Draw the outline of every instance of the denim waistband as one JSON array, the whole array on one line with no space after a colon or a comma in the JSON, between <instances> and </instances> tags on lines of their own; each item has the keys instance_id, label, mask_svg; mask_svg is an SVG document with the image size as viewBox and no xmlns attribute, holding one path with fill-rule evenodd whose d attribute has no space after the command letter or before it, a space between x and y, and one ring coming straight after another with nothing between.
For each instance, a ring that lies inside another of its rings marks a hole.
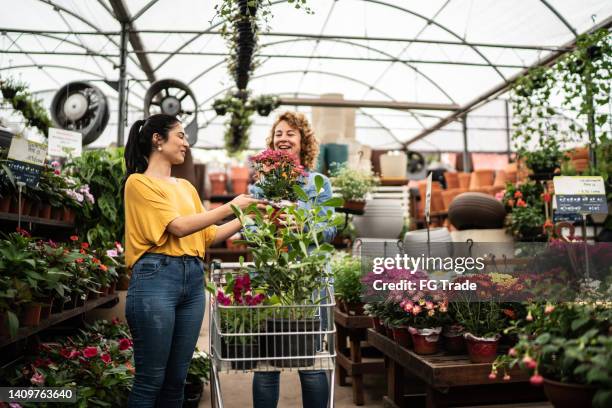
<instances>
[{"instance_id":1,"label":"denim waistband","mask_svg":"<svg viewBox=\"0 0 612 408\"><path fill-rule=\"evenodd\" d=\"M164 261L164 263L173 262L197 261L203 262L202 258L195 256L186 255L178 256L173 256L164 254L154 253L146 253L139 259L156 259Z\"/></svg>"}]
</instances>

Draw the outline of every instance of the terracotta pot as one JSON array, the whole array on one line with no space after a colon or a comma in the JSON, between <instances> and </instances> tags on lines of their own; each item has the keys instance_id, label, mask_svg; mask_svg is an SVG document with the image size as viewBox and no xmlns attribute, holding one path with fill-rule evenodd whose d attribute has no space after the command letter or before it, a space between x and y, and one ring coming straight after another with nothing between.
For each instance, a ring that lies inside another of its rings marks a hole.
<instances>
[{"instance_id":1,"label":"terracotta pot","mask_svg":"<svg viewBox=\"0 0 612 408\"><path fill-rule=\"evenodd\" d=\"M380 318L376 316L373 316L372 318L374 327L377 333L384 334L386 333L386 331L380 320Z\"/></svg>"},{"instance_id":2,"label":"terracotta pot","mask_svg":"<svg viewBox=\"0 0 612 408\"><path fill-rule=\"evenodd\" d=\"M396 343L403 347L408 348L412 346L411 335L409 332L408 327L403 326L401 327L395 327L391 330L393 330L394 341L395 339Z\"/></svg>"},{"instance_id":3,"label":"terracotta pot","mask_svg":"<svg viewBox=\"0 0 612 408\"><path fill-rule=\"evenodd\" d=\"M211 183L211 195L223 195L227 194L226 187L226 173L209 173L209 179Z\"/></svg>"},{"instance_id":4,"label":"terracotta pot","mask_svg":"<svg viewBox=\"0 0 612 408\"><path fill-rule=\"evenodd\" d=\"M103 297L108 296L109 291L109 287L107 286L103 286L105 287L100 288L100 292L99 297Z\"/></svg>"},{"instance_id":5,"label":"terracotta pot","mask_svg":"<svg viewBox=\"0 0 612 408\"><path fill-rule=\"evenodd\" d=\"M416 329L410 326L409 331L412 337L412 341L414 348L414 350L417 354L424 355L434 354L438 352L438 348L441 330L441 328Z\"/></svg>"},{"instance_id":6,"label":"terracotta pot","mask_svg":"<svg viewBox=\"0 0 612 408\"><path fill-rule=\"evenodd\" d=\"M51 298L46 301L46 303L41 306L41 310L40 319L41 321L49 318L53 305L54 300L55 299Z\"/></svg>"},{"instance_id":7,"label":"terracotta pot","mask_svg":"<svg viewBox=\"0 0 612 408\"><path fill-rule=\"evenodd\" d=\"M27 304L23 310L19 318L20 325L25 326L30 326L34 327L39 325L40 321L41 311L41 304Z\"/></svg>"},{"instance_id":8,"label":"terracotta pot","mask_svg":"<svg viewBox=\"0 0 612 408\"><path fill-rule=\"evenodd\" d=\"M547 379L544 379L543 386L545 395L555 408L578 408L576 407L587 408L592 407L592 402L594 395L598 387L585 385L563 383Z\"/></svg>"},{"instance_id":9,"label":"terracotta pot","mask_svg":"<svg viewBox=\"0 0 612 408\"><path fill-rule=\"evenodd\" d=\"M234 194L246 194L248 190L249 173L249 169L246 167L231 167L231 175L233 190Z\"/></svg>"},{"instance_id":10,"label":"terracotta pot","mask_svg":"<svg viewBox=\"0 0 612 408\"><path fill-rule=\"evenodd\" d=\"M8 196L7 196L0 198L0 212L8 213L9 212L11 207L12 197Z\"/></svg>"},{"instance_id":11,"label":"terracotta pot","mask_svg":"<svg viewBox=\"0 0 612 408\"><path fill-rule=\"evenodd\" d=\"M29 215L33 217L38 217L38 216L40 209L41 204L38 202L32 202Z\"/></svg>"},{"instance_id":12,"label":"terracotta pot","mask_svg":"<svg viewBox=\"0 0 612 408\"><path fill-rule=\"evenodd\" d=\"M348 200L344 202L344 208L355 211L364 211L366 202L364 201L360 201Z\"/></svg>"},{"instance_id":13,"label":"terracotta pot","mask_svg":"<svg viewBox=\"0 0 612 408\"><path fill-rule=\"evenodd\" d=\"M67 222L72 223L76 220L75 219L76 214L73 208L64 207L63 210L61 220Z\"/></svg>"},{"instance_id":14,"label":"terracotta pot","mask_svg":"<svg viewBox=\"0 0 612 408\"><path fill-rule=\"evenodd\" d=\"M46 203L44 204L42 204L39 209L39 217L45 219L51 219L51 205Z\"/></svg>"},{"instance_id":15,"label":"terracotta pot","mask_svg":"<svg viewBox=\"0 0 612 408\"><path fill-rule=\"evenodd\" d=\"M63 211L63 207L52 207L51 215L51 219L59 221L63 220L62 219Z\"/></svg>"},{"instance_id":16,"label":"terracotta pot","mask_svg":"<svg viewBox=\"0 0 612 408\"><path fill-rule=\"evenodd\" d=\"M477 338L470 333L466 333L465 338L469 357L472 363L491 363L496 359L499 340L499 335L492 339L483 339Z\"/></svg>"},{"instance_id":17,"label":"terracotta pot","mask_svg":"<svg viewBox=\"0 0 612 408\"><path fill-rule=\"evenodd\" d=\"M19 203L17 197L14 198L14 201L12 201L10 212L17 214L21 213L22 217L24 215L29 215L31 207L31 202L22 195L21 204L19 208Z\"/></svg>"}]
</instances>

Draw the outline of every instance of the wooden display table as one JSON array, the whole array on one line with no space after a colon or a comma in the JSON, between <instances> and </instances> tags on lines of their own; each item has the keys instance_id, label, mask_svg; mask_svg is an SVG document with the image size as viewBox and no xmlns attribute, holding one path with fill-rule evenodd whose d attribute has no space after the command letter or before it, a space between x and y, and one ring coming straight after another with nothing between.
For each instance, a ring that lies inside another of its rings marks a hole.
<instances>
[{"instance_id":1,"label":"wooden display table","mask_svg":"<svg viewBox=\"0 0 612 408\"><path fill-rule=\"evenodd\" d=\"M490 403L544 401L546 399L541 388L534 387L529 384L529 375L516 367L509 372L511 379L503 382L501 374L497 380L489 380L488 376L491 370L491 364L479 364L471 363L467 355L449 355L442 353L424 356L400 346L392 340L370 328L367 332L367 341L384 354L387 377L387 395L384 400L384 407L417 406L424 403L427 408L441 408L451 406L460 406ZM407 387L408 395L404 395L403 385Z\"/></svg>"},{"instance_id":2,"label":"wooden display table","mask_svg":"<svg viewBox=\"0 0 612 408\"><path fill-rule=\"evenodd\" d=\"M364 405L363 378L363 374L379 373L384 373L385 366L383 361L362 361L362 352L361 341L366 340L367 334L367 329L372 327L373 323L371 317L367 316L351 316L336 309L334 313L334 318L337 332L336 339L336 345L337 381L340 386L347 386L346 378L351 376L351 382L353 394L353 402L357 405ZM348 336L349 340L349 347L347 348L346 340Z\"/></svg>"}]
</instances>

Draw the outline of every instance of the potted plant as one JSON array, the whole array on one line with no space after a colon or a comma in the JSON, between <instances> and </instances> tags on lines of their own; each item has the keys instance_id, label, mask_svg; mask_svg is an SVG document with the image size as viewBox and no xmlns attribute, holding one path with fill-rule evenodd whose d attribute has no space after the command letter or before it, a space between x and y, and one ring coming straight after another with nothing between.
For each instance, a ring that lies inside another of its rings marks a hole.
<instances>
[{"instance_id":1,"label":"potted plant","mask_svg":"<svg viewBox=\"0 0 612 408\"><path fill-rule=\"evenodd\" d=\"M375 301L374 302L366 303L364 306L364 313L372 318L373 322L374 328L377 332L381 334L385 334L385 330L381 320L381 316L383 308L383 302Z\"/></svg>"},{"instance_id":2,"label":"potted plant","mask_svg":"<svg viewBox=\"0 0 612 408\"><path fill-rule=\"evenodd\" d=\"M204 385L208 383L210 379L212 364L210 356L206 352L198 350L197 346L190 364L184 389L184 398L183 407L186 408L192 407L197 408L203 392Z\"/></svg>"},{"instance_id":3,"label":"potted plant","mask_svg":"<svg viewBox=\"0 0 612 408\"><path fill-rule=\"evenodd\" d=\"M249 159L255 171L256 187L261 189L262 195L272 202L279 204L283 200L294 202L298 199L298 190L303 191L296 184L306 176L306 172L296 157L292 154L277 150L268 149L254 156ZM311 201L307 196L305 201ZM295 185L299 189L294 189Z\"/></svg>"},{"instance_id":4,"label":"potted plant","mask_svg":"<svg viewBox=\"0 0 612 408\"><path fill-rule=\"evenodd\" d=\"M337 206L342 201L334 198L320 204L316 201L323 190L324 179L318 175L315 179L315 195L309 198L298 184L293 185L293 192L301 201L310 203L307 207L289 206L282 209L286 216L285 221L280 221L272 215L279 210L268 205L264 215L253 205L244 211L234 208L235 213L245 227L243 231L244 241L250 248L253 257L254 265L246 268L254 276L255 286L262 289L272 298L276 299L280 305L287 306L276 313L280 318L268 319L266 329L273 333L289 332L314 333L321 323L314 315L318 308L313 303L313 294L317 295L317 302L332 302L326 293L321 293L330 277L327 267L333 246L322 241L323 231L330 225L334 225L331 219L331 212L325 211L324 207ZM314 350L317 334L286 335L268 335L268 349L277 353L289 349L282 344L290 345L289 350L297 355L303 355L308 350ZM263 187L273 192L278 190L270 184L271 178L267 177ZM285 366L296 362L276 359L273 364ZM300 366L313 364L312 358L297 362ZM281 357L279 353L271 357ZM284 228L290 224L291 228ZM284 180L281 174L280 181Z\"/></svg>"},{"instance_id":5,"label":"potted plant","mask_svg":"<svg viewBox=\"0 0 612 408\"><path fill-rule=\"evenodd\" d=\"M13 175L11 171L7 166L3 160L0 167L0 212L8 213L11 209L11 205L13 198L16 194L17 188Z\"/></svg>"},{"instance_id":6,"label":"potted plant","mask_svg":"<svg viewBox=\"0 0 612 408\"><path fill-rule=\"evenodd\" d=\"M437 353L440 336L442 331L442 327L446 320L448 315L448 303L445 301L437 301L428 295L415 301L411 300L403 300L400 305L407 315L404 325L408 325L415 353L424 355Z\"/></svg>"},{"instance_id":7,"label":"potted plant","mask_svg":"<svg viewBox=\"0 0 612 408\"><path fill-rule=\"evenodd\" d=\"M15 97L17 93L25 91L27 89L27 85L25 83L16 80L10 77L0 81L0 90L2 93L4 98L11 101Z\"/></svg>"},{"instance_id":8,"label":"potted plant","mask_svg":"<svg viewBox=\"0 0 612 408\"><path fill-rule=\"evenodd\" d=\"M526 204L518 205L522 202L519 201L519 203L508 216L506 223L506 229L516 238L521 241L538 242L545 242L547 239L544 229L545 220L545 216L542 208L538 206L529 206Z\"/></svg>"},{"instance_id":9,"label":"potted plant","mask_svg":"<svg viewBox=\"0 0 612 408\"><path fill-rule=\"evenodd\" d=\"M378 183L378 179L373 175L371 171L360 170L351 168L345 164L336 168L332 173L331 181L336 191L344 200L344 208L360 212L364 210L366 197Z\"/></svg>"},{"instance_id":10,"label":"potted plant","mask_svg":"<svg viewBox=\"0 0 612 408\"><path fill-rule=\"evenodd\" d=\"M5 337L11 337L15 336L19 327L19 322L17 314L14 312L15 304L15 299L18 293L12 279L9 276L3 275L0 278L0 338Z\"/></svg>"},{"instance_id":11,"label":"potted plant","mask_svg":"<svg viewBox=\"0 0 612 408\"><path fill-rule=\"evenodd\" d=\"M341 253L333 257L331 264L334 278L334 289L338 304L341 311L349 315L363 315L364 309L364 305L362 301L361 262L359 258L354 258L350 255L346 253Z\"/></svg>"},{"instance_id":12,"label":"potted plant","mask_svg":"<svg viewBox=\"0 0 612 408\"><path fill-rule=\"evenodd\" d=\"M493 367L492 375L497 375L499 371L505 372L516 365L532 373L530 380L533 385L543 385L545 393L555 408L576 407L608 407L612 402L612 370L609 363L612 359L612 340L610 333L612 310L607 302L588 301L562 303L555 305L538 303L530 305L527 317L510 329L519 335L519 341L506 355L498 357Z\"/></svg>"},{"instance_id":13,"label":"potted plant","mask_svg":"<svg viewBox=\"0 0 612 408\"><path fill-rule=\"evenodd\" d=\"M273 95L261 95L251 100L252 105L254 106L260 116L266 117L275 109L280 105L277 97Z\"/></svg>"}]
</instances>

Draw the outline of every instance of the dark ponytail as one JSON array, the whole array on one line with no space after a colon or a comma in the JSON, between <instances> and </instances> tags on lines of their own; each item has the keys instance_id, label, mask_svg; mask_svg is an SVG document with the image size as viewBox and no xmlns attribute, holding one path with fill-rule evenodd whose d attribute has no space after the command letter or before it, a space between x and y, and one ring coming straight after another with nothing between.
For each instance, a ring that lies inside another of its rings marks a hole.
<instances>
[{"instance_id":1,"label":"dark ponytail","mask_svg":"<svg viewBox=\"0 0 612 408\"><path fill-rule=\"evenodd\" d=\"M154 148L152 141L153 136L156 132L165 142L168 138L168 133L176 124L180 122L176 117L164 114L155 114L144 120L139 120L135 121L130 130L124 153L126 168L126 175L122 185L125 186L125 182L130 175L134 173L142 173L147 169L149 156Z\"/></svg>"}]
</instances>

